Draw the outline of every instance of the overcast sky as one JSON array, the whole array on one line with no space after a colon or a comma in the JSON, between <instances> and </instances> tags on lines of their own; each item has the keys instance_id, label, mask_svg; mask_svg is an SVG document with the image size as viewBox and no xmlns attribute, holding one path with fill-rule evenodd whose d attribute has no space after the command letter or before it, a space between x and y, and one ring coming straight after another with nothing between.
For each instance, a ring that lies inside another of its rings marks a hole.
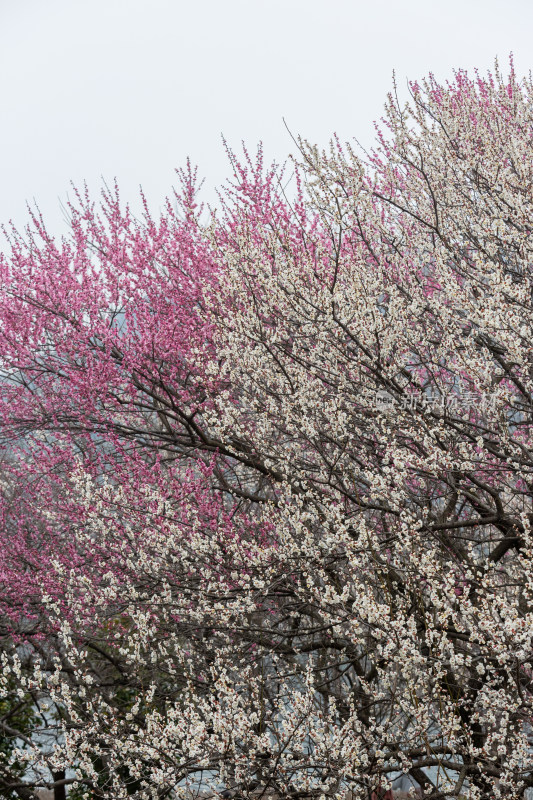
<instances>
[{"instance_id":1,"label":"overcast sky","mask_svg":"<svg viewBox=\"0 0 533 800\"><path fill-rule=\"evenodd\" d=\"M66 199L71 180L98 189L102 179L118 178L124 199L135 199L141 183L155 211L174 182L174 170L190 156L206 178L207 199L228 173L221 134L236 148L243 139L251 149L262 139L267 156L282 161L293 148L283 117L292 131L325 146L334 131L344 140L355 136L367 146L373 139L373 120L379 119L394 69L401 86L432 71L442 79L450 76L454 67L489 69L497 55L505 68L512 50L518 73L533 69L533 2L527 0L293 0L13 0L0 0L0 222L25 223L25 202L36 200L54 232L66 230L59 202Z\"/></svg>"}]
</instances>

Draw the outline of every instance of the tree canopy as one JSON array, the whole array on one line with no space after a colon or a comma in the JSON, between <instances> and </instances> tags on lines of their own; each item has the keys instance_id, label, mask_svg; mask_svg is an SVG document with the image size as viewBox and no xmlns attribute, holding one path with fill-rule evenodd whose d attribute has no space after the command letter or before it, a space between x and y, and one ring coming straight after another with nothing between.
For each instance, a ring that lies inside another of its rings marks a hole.
<instances>
[{"instance_id":1,"label":"tree canopy","mask_svg":"<svg viewBox=\"0 0 533 800\"><path fill-rule=\"evenodd\" d=\"M0 764L0 785L26 798L64 769L71 796L93 798L179 798L198 788L207 797L376 798L403 780L429 798L519 798L532 783L533 494L533 84L510 75L456 73L453 81L412 83L406 104L390 93L374 151L362 154L335 139L324 152L302 139L285 170L255 157L229 154L233 174L215 211L199 206L196 173L189 167L179 173L181 187L160 216L135 217L112 187L95 204L83 190L70 207L71 236L51 238L38 214L24 233L10 232L11 253L0 260L0 408L2 448L0 582L2 682L34 706L33 729L21 736L2 718L3 734L16 741L17 772Z\"/></svg>"}]
</instances>

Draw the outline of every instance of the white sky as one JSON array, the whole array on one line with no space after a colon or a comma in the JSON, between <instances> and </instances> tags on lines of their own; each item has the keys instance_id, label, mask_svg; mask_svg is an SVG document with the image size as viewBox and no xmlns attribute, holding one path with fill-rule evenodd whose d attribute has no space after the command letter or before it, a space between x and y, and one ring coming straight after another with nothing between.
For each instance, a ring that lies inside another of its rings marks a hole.
<instances>
[{"instance_id":1,"label":"white sky","mask_svg":"<svg viewBox=\"0 0 533 800\"><path fill-rule=\"evenodd\" d=\"M292 131L325 146L334 131L344 140L355 136L367 146L373 139L372 121L379 118L394 69L401 86L432 71L440 78L450 77L453 67L489 69L497 55L503 68L512 50L519 74L533 69L533 2L527 0L331 0L40 0L0 0L0 223L12 219L18 227L26 222L25 202L37 200L53 233L66 230L59 202L66 199L71 180L79 184L86 179L93 190L117 176L123 198L135 201L141 183L155 211L174 182L174 170L190 156L206 179L206 198L213 200L213 189L229 172L220 134L236 149L243 139L252 151L262 139L267 157L283 160L294 148L282 121L284 117Z\"/></svg>"}]
</instances>

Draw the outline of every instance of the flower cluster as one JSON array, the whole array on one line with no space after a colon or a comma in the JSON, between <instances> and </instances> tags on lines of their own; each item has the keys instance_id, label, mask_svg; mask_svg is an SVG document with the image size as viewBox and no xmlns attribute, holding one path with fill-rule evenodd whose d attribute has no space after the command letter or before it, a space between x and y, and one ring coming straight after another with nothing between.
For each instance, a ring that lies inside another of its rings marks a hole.
<instances>
[{"instance_id":1,"label":"flower cluster","mask_svg":"<svg viewBox=\"0 0 533 800\"><path fill-rule=\"evenodd\" d=\"M217 211L205 216L196 199L195 173L181 172L182 188L159 219L134 219L115 192L105 192L99 208L82 192L71 209L72 236L57 243L36 216L24 236L11 232L11 256L0 259L0 403L2 466L0 490L0 622L4 688L36 706L34 729L1 728L16 744L13 758L26 765L24 793L36 785L68 785L72 797L213 797L375 798L406 784L427 797L518 798L533 784L533 347L533 84L511 74L470 77L460 70L450 84L414 83L404 107L391 94L376 149L364 159L334 140L326 152L300 140L290 197L280 168L230 154L234 173ZM15 778L2 766L0 788L12 786Z\"/></svg>"}]
</instances>

